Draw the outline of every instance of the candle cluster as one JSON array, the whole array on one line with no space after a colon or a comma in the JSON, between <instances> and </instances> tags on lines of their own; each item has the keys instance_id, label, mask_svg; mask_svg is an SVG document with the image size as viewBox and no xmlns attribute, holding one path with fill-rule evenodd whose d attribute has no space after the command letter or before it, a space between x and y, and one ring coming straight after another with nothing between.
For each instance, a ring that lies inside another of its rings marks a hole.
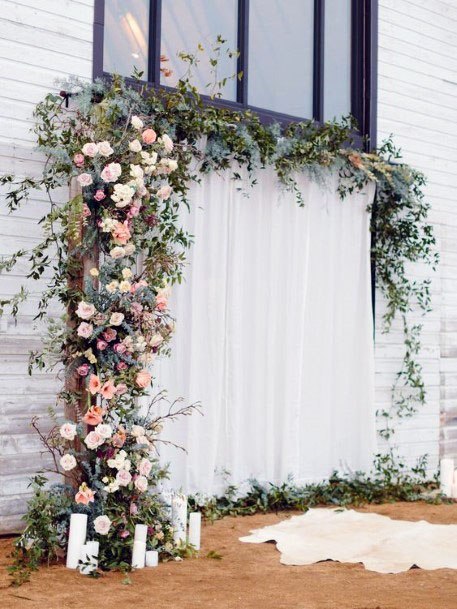
<instances>
[{"instance_id":1,"label":"candle cluster","mask_svg":"<svg viewBox=\"0 0 457 609\"><path fill-rule=\"evenodd\" d=\"M72 569L79 569L81 573L87 575L97 570L100 545L99 541L93 540L86 541L88 518L86 514L74 513L70 519L70 523L66 567ZM201 512L191 512L187 518L187 498L184 494L172 493L163 493L163 497L169 508L169 513L174 534L174 541L177 546L182 547L189 543L196 551L200 550L201 530ZM157 567L159 560L159 551L152 549L147 550L149 528L147 524L135 524L131 561L132 569L140 569L145 567Z\"/></svg>"}]
</instances>

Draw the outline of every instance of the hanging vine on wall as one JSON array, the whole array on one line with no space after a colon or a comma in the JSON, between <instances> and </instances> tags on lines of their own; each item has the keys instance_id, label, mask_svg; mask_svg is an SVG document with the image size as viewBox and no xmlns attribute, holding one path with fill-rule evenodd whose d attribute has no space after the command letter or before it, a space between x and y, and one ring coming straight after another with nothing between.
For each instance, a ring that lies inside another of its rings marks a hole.
<instances>
[{"instance_id":1,"label":"hanging vine on wall","mask_svg":"<svg viewBox=\"0 0 457 609\"><path fill-rule=\"evenodd\" d=\"M71 108L65 108L68 97L49 94L35 109L37 144L47 158L42 176L16 181L13 175L2 176L0 183L11 187L5 199L11 213L26 203L33 189L45 190L51 207L40 221L45 239L31 250L20 250L1 260L0 271L9 272L22 257L30 261L30 278L38 280L51 269L51 278L38 303L37 320L45 316L51 301L58 299L68 311L63 324L50 324L50 339L41 353L32 353L31 368L64 362L68 376L80 375L76 386L66 385L58 399L76 410L76 422L41 438L54 457L55 469L71 471L78 491L74 498L83 510L89 510L96 531L98 518L105 515L110 524L100 563L107 568L126 564L126 557L118 538L120 529L128 536L136 522L147 514L160 525L154 547L173 556L159 501L147 499L146 489L166 474L150 459L163 421L158 417L140 417L135 405L136 397L145 393L151 379L145 368L160 350L164 353L173 325L167 310L168 286L181 279L181 269L192 238L180 227L179 208L186 205L190 184L210 172L244 165L253 186L261 168L271 164L284 187L295 191L298 204L304 204L293 175L303 171L323 183L330 174L338 173L341 198L374 180L377 188L376 213L372 215L372 229L376 236L372 253L376 268L376 282L386 300L384 325L387 332L397 316L402 319L405 345L404 361L393 392L392 408L379 414L387 421L382 432L385 438L392 434L392 416L410 416L426 397L418 358L420 326L408 322L415 307L425 312L430 308L430 282L410 279L407 266L412 262L437 263L432 228L427 222L428 205L423 198L424 176L398 160L398 155L389 141L378 153L366 153L349 147L353 125L350 120L320 125L308 120L286 126L262 124L256 115L205 104L188 76L181 78L175 90L148 90L140 86L129 86L118 76L109 83L66 83L66 91L71 94ZM83 192L60 206L53 201L54 188L73 184L76 178ZM0 301L0 311L9 310L16 316L28 293L23 287L15 296ZM96 247L103 255L82 282L84 260L93 256ZM143 271L136 271L137 251L145 254ZM170 411L170 417L191 412L192 407ZM71 489L59 489L71 503ZM86 399L86 413L79 405ZM234 169L233 179L241 178ZM83 441L89 450L81 451ZM192 64L193 56L184 56Z\"/></svg>"}]
</instances>

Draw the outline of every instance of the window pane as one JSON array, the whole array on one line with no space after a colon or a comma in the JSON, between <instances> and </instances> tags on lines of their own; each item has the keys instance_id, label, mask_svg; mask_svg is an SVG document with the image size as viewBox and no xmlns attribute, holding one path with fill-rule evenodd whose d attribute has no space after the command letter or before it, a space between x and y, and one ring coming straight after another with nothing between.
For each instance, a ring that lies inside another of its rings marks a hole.
<instances>
[{"instance_id":1,"label":"window pane","mask_svg":"<svg viewBox=\"0 0 457 609\"><path fill-rule=\"evenodd\" d=\"M168 78L161 74L161 83L170 86L175 86L178 80L186 72L186 65L176 55L182 51L194 54L199 43L204 47L205 52L198 54L201 60L193 79L193 83L201 93L211 94L213 88L206 85L214 83L214 76L211 72L211 67L208 60L208 52L219 34L227 41L223 48L237 50L237 36L238 4L237 0L162 0L162 34L161 53L167 57L168 61L161 64L161 68L167 68L173 72ZM237 62L236 57L229 58L223 50L217 70L217 80L237 74ZM236 78L227 82L222 92L223 99L236 100Z\"/></svg>"},{"instance_id":2,"label":"window pane","mask_svg":"<svg viewBox=\"0 0 457 609\"><path fill-rule=\"evenodd\" d=\"M312 118L313 80L313 11L314 0L251 0L249 22L249 62L248 101L251 105L300 117Z\"/></svg>"},{"instance_id":3,"label":"window pane","mask_svg":"<svg viewBox=\"0 0 457 609\"><path fill-rule=\"evenodd\" d=\"M134 66L140 71L144 72L144 79L147 80L147 68L149 20L149 0L105 0L104 57L103 55L104 71L128 76L132 75Z\"/></svg>"},{"instance_id":4,"label":"window pane","mask_svg":"<svg viewBox=\"0 0 457 609\"><path fill-rule=\"evenodd\" d=\"M351 0L326 0L325 4L324 77L324 119L329 120L341 117L350 113L351 103Z\"/></svg>"}]
</instances>

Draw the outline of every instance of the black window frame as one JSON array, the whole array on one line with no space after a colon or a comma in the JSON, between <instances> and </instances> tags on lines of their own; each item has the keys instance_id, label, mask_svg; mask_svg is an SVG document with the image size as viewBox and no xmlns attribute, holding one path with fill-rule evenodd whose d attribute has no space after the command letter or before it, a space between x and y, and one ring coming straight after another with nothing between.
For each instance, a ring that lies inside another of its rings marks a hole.
<instances>
[{"instance_id":1,"label":"black window frame","mask_svg":"<svg viewBox=\"0 0 457 609\"><path fill-rule=\"evenodd\" d=\"M355 143L362 147L372 149L376 147L377 97L377 50L378 0L352 0L351 31L351 112L357 121L359 130L355 137ZM237 82L237 101L232 101L221 99L211 101L217 105L243 111L248 109L257 113L264 123L274 122L287 123L313 118L318 122L323 122L325 0L314 0L314 46L313 69L313 117L299 117L252 106L247 103L247 97L249 74L248 62L249 36L249 0L238 0L238 46L240 53L237 63L237 72L243 72L243 78ZM163 86L160 82L161 26L161 14L162 0L150 0L149 23L149 50L147 84L151 86ZM95 0L94 6L93 53L93 78L104 77L109 78L110 74L103 71L104 0Z\"/></svg>"}]
</instances>

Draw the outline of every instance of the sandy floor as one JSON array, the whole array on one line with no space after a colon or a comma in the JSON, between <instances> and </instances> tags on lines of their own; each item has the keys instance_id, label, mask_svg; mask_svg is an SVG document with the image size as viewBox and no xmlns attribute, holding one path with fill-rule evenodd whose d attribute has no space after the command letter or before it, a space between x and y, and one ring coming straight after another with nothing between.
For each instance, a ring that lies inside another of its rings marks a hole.
<instances>
[{"instance_id":1,"label":"sandy floor","mask_svg":"<svg viewBox=\"0 0 457 609\"><path fill-rule=\"evenodd\" d=\"M235 519L228 518L203 528L202 558L160 565L156 570L147 569L131 574L131 585L122 584L122 574L111 573L97 580L85 577L59 566L42 569L32 576L32 581L18 589L8 587L8 578L4 569L11 540L0 540L0 609L7 609L126 609L299 609L457 609L457 571L445 569L430 571L415 569L396 575L383 575L367 571L360 565L350 565L328 562L302 567L280 566L278 552L273 544L242 544L237 538L252 529L276 522L286 516L270 514ZM423 519L437 523L457 523L457 505L394 504L364 508L400 519L418 520ZM210 550L217 551L222 557L219 561L205 557Z\"/></svg>"}]
</instances>

